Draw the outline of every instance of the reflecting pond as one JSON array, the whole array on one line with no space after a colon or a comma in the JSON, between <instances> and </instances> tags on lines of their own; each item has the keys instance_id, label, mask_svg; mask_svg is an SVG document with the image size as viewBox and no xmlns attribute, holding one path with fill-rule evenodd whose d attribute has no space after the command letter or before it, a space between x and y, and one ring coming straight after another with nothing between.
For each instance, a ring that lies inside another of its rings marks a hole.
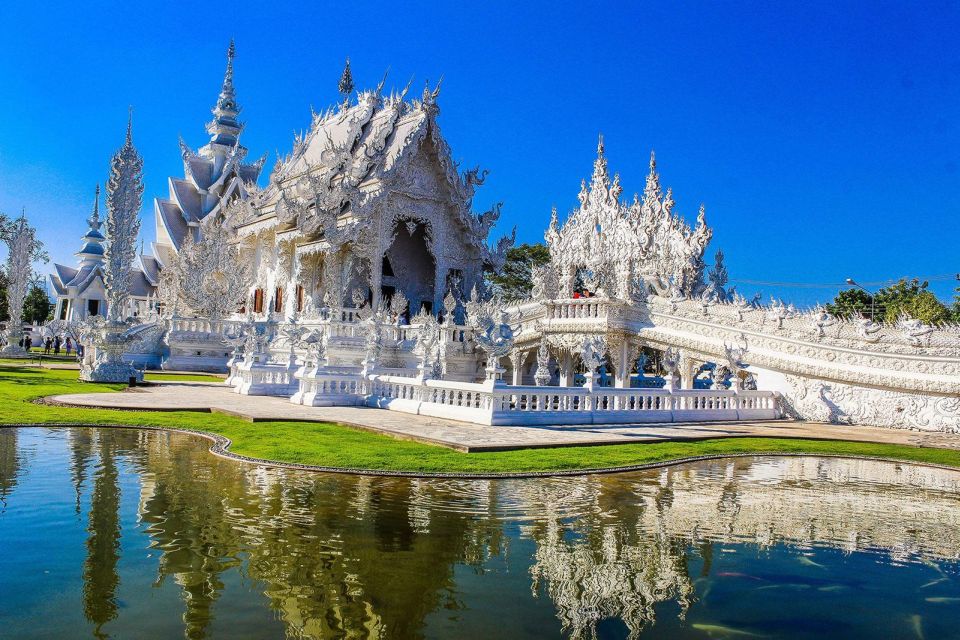
<instances>
[{"instance_id":1,"label":"reflecting pond","mask_svg":"<svg viewBox=\"0 0 960 640\"><path fill-rule=\"evenodd\" d=\"M531 480L425 480L308 473L243 464L209 455L206 441L180 434L132 429L0 429L0 634L5 638L129 637L316 638L341 637L435 638L648 637L691 638L948 637L960 626L960 472L883 462L806 457L735 458L626 474Z\"/></svg>"}]
</instances>

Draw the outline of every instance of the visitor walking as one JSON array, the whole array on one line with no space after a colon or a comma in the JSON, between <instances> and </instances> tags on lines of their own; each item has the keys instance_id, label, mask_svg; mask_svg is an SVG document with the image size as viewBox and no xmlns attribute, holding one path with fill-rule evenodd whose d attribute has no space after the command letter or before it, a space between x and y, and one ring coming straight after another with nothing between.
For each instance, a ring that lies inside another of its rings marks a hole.
<instances>
[{"instance_id":1,"label":"visitor walking","mask_svg":"<svg viewBox=\"0 0 960 640\"><path fill-rule=\"evenodd\" d=\"M72 347L72 342L70 337L68 336L65 341L65 346L66 354L68 357L71 355Z\"/></svg>"},{"instance_id":2,"label":"visitor walking","mask_svg":"<svg viewBox=\"0 0 960 640\"><path fill-rule=\"evenodd\" d=\"M53 342L53 338L48 336L45 340L44 345L44 354L49 355L52 349Z\"/></svg>"},{"instance_id":3,"label":"visitor walking","mask_svg":"<svg viewBox=\"0 0 960 640\"><path fill-rule=\"evenodd\" d=\"M60 355L61 340L60 336L56 336L54 339L54 355Z\"/></svg>"}]
</instances>

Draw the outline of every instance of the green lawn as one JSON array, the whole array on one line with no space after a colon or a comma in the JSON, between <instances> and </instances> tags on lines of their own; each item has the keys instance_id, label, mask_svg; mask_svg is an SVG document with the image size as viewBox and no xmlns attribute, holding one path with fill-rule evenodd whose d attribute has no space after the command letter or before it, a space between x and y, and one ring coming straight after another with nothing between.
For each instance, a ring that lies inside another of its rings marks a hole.
<instances>
[{"instance_id":1,"label":"green lawn","mask_svg":"<svg viewBox=\"0 0 960 640\"><path fill-rule=\"evenodd\" d=\"M251 423L223 415L193 412L140 412L45 406L33 403L34 399L55 394L103 392L122 389L123 385L95 385L78 382L76 370L51 370L19 365L12 361L0 361L0 424L65 422L189 428L221 434L233 440L231 451L239 454L279 461L356 469L483 473L591 469L648 463L693 456L739 453L781 453L790 452L859 455L932 463L960 467L960 451L894 445L831 441L754 438L715 439L692 442L646 443L467 454L436 446L404 441L335 424L315 423Z\"/></svg>"}]
</instances>

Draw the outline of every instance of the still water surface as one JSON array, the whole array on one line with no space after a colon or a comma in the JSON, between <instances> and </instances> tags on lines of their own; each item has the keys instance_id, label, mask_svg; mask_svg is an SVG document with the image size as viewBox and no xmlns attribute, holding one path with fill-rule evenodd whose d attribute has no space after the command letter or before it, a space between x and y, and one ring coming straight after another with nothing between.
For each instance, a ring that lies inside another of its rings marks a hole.
<instances>
[{"instance_id":1,"label":"still water surface","mask_svg":"<svg viewBox=\"0 0 960 640\"><path fill-rule=\"evenodd\" d=\"M393 479L271 470L209 455L206 442L190 436L150 431L79 429L0 429L0 638L114 637L119 638L323 638L334 637L437 638L650 637L687 638L956 637L960 628L960 473L891 463L814 458L745 458L689 464L650 472L554 479L495 481Z\"/></svg>"}]
</instances>

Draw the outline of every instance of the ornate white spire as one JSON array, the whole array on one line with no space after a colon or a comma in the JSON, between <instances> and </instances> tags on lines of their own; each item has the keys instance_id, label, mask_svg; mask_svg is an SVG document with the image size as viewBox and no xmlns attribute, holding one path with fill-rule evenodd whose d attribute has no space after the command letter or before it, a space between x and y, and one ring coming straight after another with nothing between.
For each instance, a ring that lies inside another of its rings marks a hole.
<instances>
[{"instance_id":1,"label":"ornate white spire","mask_svg":"<svg viewBox=\"0 0 960 640\"><path fill-rule=\"evenodd\" d=\"M95 191L95 198L91 215L87 220L88 230L82 238L84 243L80 250L75 254L79 256L84 260L89 260L97 263L102 262L105 250L103 244L105 239L104 235L100 231L102 224L99 213L99 207L100 185L97 183Z\"/></svg>"},{"instance_id":2,"label":"ornate white spire","mask_svg":"<svg viewBox=\"0 0 960 640\"><path fill-rule=\"evenodd\" d=\"M207 130L212 136L211 143L229 146L235 146L243 126L236 119L242 108L237 104L233 80L233 62L235 55L235 46L232 38L227 53L227 65L221 90L216 104L212 111L214 118L207 126Z\"/></svg>"},{"instance_id":3,"label":"ornate white spire","mask_svg":"<svg viewBox=\"0 0 960 640\"><path fill-rule=\"evenodd\" d=\"M136 243L140 225L139 214L142 202L143 187L142 178L143 161L132 142L132 114L131 110L125 144L112 158L107 190L107 234L108 242L104 275L104 280L109 306L108 313L111 321L123 320L124 306L129 294L131 268L135 257Z\"/></svg>"},{"instance_id":4,"label":"ornate white spire","mask_svg":"<svg viewBox=\"0 0 960 640\"><path fill-rule=\"evenodd\" d=\"M99 232L101 225L99 214L99 208L100 186L98 182L95 189L95 198L92 213L90 218L88 218L87 222L91 230Z\"/></svg>"},{"instance_id":5,"label":"ornate white spire","mask_svg":"<svg viewBox=\"0 0 960 640\"><path fill-rule=\"evenodd\" d=\"M345 109L349 104L350 96L354 88L349 56L345 61L345 65L340 79L338 83L338 90L343 98L343 105Z\"/></svg>"}]
</instances>

